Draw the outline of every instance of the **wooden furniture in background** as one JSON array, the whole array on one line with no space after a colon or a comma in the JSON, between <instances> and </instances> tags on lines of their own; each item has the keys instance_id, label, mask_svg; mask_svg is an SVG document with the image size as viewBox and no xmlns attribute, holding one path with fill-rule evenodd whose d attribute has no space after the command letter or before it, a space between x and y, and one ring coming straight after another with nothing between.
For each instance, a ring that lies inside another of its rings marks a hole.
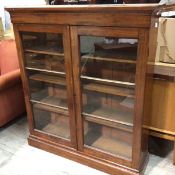
<instances>
[{"instance_id":1,"label":"wooden furniture in background","mask_svg":"<svg viewBox=\"0 0 175 175\"><path fill-rule=\"evenodd\" d=\"M155 64L153 88L152 105L151 115L150 119L150 123L147 127L150 131L151 135L165 139L171 140L171 141L175 142L175 90L175 64L170 64L158 62L155 63ZM173 162L175 165L175 145L174 148L174 158Z\"/></svg>"},{"instance_id":2,"label":"wooden furniture in background","mask_svg":"<svg viewBox=\"0 0 175 175\"><path fill-rule=\"evenodd\" d=\"M147 147L147 133L143 127L143 116L148 117L144 113L144 102L150 103L144 99L146 94L150 94L149 89L144 87L150 82L146 80L148 75L151 81L152 72L148 72L147 66L154 65L149 63L148 54L149 32L152 12L156 7L155 3L154 5L125 5L109 6L105 5L87 6L68 6L11 8L7 9L10 13L14 27L18 52L27 108L28 118L30 129L29 144L34 146L57 154L112 174L129 175L138 175L142 174L148 156ZM136 44L125 44L118 40L119 38L130 39L135 39Z\"/></svg>"}]
</instances>

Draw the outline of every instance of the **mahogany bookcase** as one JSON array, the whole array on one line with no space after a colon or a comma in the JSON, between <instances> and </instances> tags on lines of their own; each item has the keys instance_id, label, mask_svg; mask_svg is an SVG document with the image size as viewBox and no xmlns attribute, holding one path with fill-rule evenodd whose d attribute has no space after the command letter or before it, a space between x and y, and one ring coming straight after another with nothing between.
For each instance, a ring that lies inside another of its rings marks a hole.
<instances>
[{"instance_id":1,"label":"mahogany bookcase","mask_svg":"<svg viewBox=\"0 0 175 175\"><path fill-rule=\"evenodd\" d=\"M98 169L111 174L120 175L137 175L142 174L148 157L147 146L147 133L143 126L143 121L149 117L149 100L152 75L151 66L154 61L149 55L149 35L151 24L151 17L153 10L158 6L155 4L139 4L135 5L106 5L54 6L7 8L10 13L14 28L22 77L26 103L30 133L28 140L30 145L65 157Z\"/></svg>"}]
</instances>

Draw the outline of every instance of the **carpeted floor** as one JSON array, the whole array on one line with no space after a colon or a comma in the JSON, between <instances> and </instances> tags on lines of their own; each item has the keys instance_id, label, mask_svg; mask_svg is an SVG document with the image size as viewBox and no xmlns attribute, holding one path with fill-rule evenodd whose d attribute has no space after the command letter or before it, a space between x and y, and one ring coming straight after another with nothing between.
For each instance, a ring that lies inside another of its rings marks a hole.
<instances>
[{"instance_id":1,"label":"carpeted floor","mask_svg":"<svg viewBox=\"0 0 175 175\"><path fill-rule=\"evenodd\" d=\"M24 116L12 123L0 129L0 175L108 175L102 172L72 161L58 156L38 149L33 147L29 146L27 142L28 133L28 129L26 117ZM172 165L172 151L163 158L154 155L150 155L150 159L146 170L145 175L175 175L175 166Z\"/></svg>"}]
</instances>

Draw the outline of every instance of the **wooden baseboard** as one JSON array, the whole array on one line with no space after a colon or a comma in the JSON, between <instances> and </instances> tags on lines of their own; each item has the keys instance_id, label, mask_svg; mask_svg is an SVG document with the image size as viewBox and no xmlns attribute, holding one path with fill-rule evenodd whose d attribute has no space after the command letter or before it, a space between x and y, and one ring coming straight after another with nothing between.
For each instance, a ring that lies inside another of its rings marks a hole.
<instances>
[{"instance_id":1,"label":"wooden baseboard","mask_svg":"<svg viewBox=\"0 0 175 175\"><path fill-rule=\"evenodd\" d=\"M30 135L28 139L29 146L30 145L46 151L53 153L58 155L69 159L77 162L82 163L88 166L102 171L108 173L112 175L143 175L144 172L138 172L137 170L122 166L115 164L106 163L105 161L99 159L95 159L94 157L87 156L80 152L76 151L73 149L67 149L63 147L59 147L53 144L41 139L34 136Z\"/></svg>"}]
</instances>

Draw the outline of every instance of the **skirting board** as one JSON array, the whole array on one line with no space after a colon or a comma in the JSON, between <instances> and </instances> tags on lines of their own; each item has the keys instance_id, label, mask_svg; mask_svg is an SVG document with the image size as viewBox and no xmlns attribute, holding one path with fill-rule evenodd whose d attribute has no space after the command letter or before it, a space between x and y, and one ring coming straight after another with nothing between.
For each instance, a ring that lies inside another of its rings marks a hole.
<instances>
[{"instance_id":1,"label":"skirting board","mask_svg":"<svg viewBox=\"0 0 175 175\"><path fill-rule=\"evenodd\" d=\"M40 149L50 152L55 154L69 159L77 162L82 163L83 161L83 164L88 166L102 171L108 173L112 175L143 175L143 172L138 172L137 170L126 168L128 167L121 167L117 165L115 165L115 166L109 163L107 163L101 160L90 157L85 155L80 152L68 149L61 147L59 147L53 144L48 143L47 141L43 140L40 139L35 136L30 135L28 139L29 146L30 145Z\"/></svg>"}]
</instances>

